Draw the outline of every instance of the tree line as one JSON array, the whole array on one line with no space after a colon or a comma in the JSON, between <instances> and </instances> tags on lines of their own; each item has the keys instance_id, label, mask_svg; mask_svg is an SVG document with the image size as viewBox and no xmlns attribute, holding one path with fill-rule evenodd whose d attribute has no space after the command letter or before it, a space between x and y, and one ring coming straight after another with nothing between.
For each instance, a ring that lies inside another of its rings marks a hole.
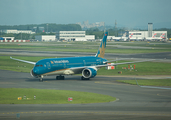
<instances>
[{"instance_id":1,"label":"tree line","mask_svg":"<svg viewBox=\"0 0 171 120\"><path fill-rule=\"evenodd\" d=\"M12 29L23 30L32 30L32 31L37 33L46 32L50 32L65 31L80 31L82 30L80 25L76 24L62 24L48 23L46 24L38 24L22 25L12 25L14 26L6 25L0 25L0 30Z\"/></svg>"},{"instance_id":2,"label":"tree line","mask_svg":"<svg viewBox=\"0 0 171 120\"><path fill-rule=\"evenodd\" d=\"M15 37L15 39L21 39L26 40L35 39L35 36L38 35L55 35L57 31L80 31L82 30L80 25L76 24L61 24L49 23L51 24L47 23L49 24L39 24L23 25L12 25L14 26L6 25L0 25L0 37ZM2 31L5 30L15 30L13 29L20 30L32 30L30 31L35 32L35 34L31 34L21 33L18 34L8 33L7 34Z\"/></svg>"},{"instance_id":3,"label":"tree line","mask_svg":"<svg viewBox=\"0 0 171 120\"><path fill-rule=\"evenodd\" d=\"M27 40L31 39L35 39L35 36L38 35L55 35L57 31L82 31L82 29L80 25L76 24L61 24L49 23L47 24L40 24L22 25L16 25L12 26L6 25L0 25L0 37L15 37L15 39L23 39ZM113 27L114 28L109 28L105 30L104 30L97 28L91 28L86 30L86 35L95 35L96 40L97 39L101 39L103 37L104 33L104 31L108 31L110 36L117 36L115 37L122 35L125 30L124 28L116 29ZM34 34L30 34L22 33L16 34L8 33L10 34L3 33L2 29L3 30L7 30L5 29L9 29L26 30L30 30L36 33ZM156 29L153 31L167 31L167 37L170 38L171 38L171 29L165 28L159 28L161 29Z\"/></svg>"}]
</instances>

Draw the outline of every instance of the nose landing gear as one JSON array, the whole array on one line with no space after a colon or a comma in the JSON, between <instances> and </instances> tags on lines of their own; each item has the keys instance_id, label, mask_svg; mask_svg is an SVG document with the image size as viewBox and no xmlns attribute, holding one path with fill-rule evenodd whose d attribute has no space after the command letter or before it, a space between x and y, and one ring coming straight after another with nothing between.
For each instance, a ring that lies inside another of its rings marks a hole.
<instances>
[{"instance_id":1,"label":"nose landing gear","mask_svg":"<svg viewBox=\"0 0 171 120\"><path fill-rule=\"evenodd\" d=\"M39 82L43 82L43 75L41 75L39 81Z\"/></svg>"}]
</instances>

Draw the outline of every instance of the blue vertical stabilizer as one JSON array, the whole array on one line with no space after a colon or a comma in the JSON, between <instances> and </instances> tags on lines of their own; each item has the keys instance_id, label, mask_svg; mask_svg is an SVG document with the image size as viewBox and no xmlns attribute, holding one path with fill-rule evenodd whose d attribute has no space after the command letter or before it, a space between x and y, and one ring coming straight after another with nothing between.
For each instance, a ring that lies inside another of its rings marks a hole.
<instances>
[{"instance_id":1,"label":"blue vertical stabilizer","mask_svg":"<svg viewBox=\"0 0 171 120\"><path fill-rule=\"evenodd\" d=\"M95 57L99 57L104 58L105 51L106 45L106 43L108 32L105 32L103 39L102 38L101 44L96 55L95 56Z\"/></svg>"}]
</instances>

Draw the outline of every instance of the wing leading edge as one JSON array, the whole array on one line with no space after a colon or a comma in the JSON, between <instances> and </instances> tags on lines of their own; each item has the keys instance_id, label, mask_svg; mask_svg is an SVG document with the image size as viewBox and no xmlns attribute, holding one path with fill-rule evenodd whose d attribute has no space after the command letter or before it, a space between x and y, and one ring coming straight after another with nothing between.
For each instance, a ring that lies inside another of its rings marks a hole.
<instances>
[{"instance_id":1,"label":"wing leading edge","mask_svg":"<svg viewBox=\"0 0 171 120\"><path fill-rule=\"evenodd\" d=\"M10 57L11 59L23 62L35 65L37 63L35 62L27 61L23 60Z\"/></svg>"},{"instance_id":2,"label":"wing leading edge","mask_svg":"<svg viewBox=\"0 0 171 120\"><path fill-rule=\"evenodd\" d=\"M155 60L153 59L151 60L145 60L141 61L129 62L117 63L105 64L101 65L89 66L77 67L73 67L69 69L74 71L75 70L80 70L80 71L86 68L101 68L102 67L113 66L125 64L129 64L142 62L153 61ZM107 63L109 63L109 61L104 62ZM115 61L117 61L116 59ZM120 58L120 60L121 60L121 59ZM97 70L98 69L96 69L96 70Z\"/></svg>"}]
</instances>

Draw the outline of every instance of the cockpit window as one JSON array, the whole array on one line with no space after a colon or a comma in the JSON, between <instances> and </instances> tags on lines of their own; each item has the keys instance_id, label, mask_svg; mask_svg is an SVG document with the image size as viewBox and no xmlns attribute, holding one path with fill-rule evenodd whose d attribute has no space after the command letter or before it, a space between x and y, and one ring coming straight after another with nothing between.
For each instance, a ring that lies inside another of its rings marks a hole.
<instances>
[{"instance_id":1,"label":"cockpit window","mask_svg":"<svg viewBox=\"0 0 171 120\"><path fill-rule=\"evenodd\" d=\"M43 67L43 65L37 65L34 67Z\"/></svg>"}]
</instances>

